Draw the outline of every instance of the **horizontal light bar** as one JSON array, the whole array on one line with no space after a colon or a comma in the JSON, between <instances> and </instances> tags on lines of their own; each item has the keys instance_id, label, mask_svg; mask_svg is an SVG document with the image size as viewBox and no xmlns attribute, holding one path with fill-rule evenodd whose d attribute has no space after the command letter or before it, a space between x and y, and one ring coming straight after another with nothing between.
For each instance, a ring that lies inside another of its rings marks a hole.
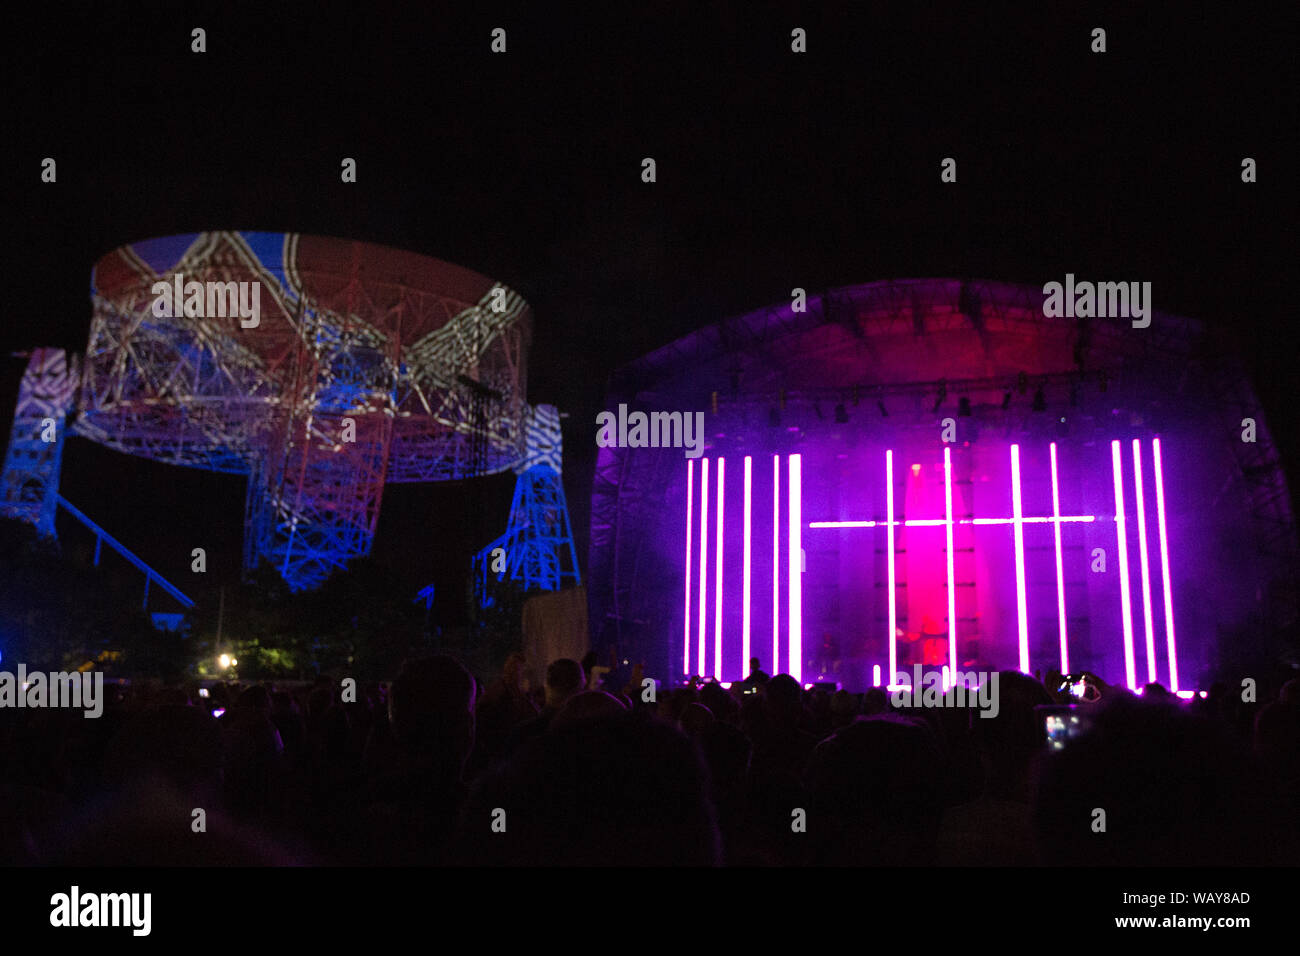
<instances>
[{"instance_id":1,"label":"horizontal light bar","mask_svg":"<svg viewBox=\"0 0 1300 956\"><path fill-rule=\"evenodd\" d=\"M848 520L846 521L815 521L808 524L808 528L836 528L885 527L889 523L885 521L866 521ZM1061 516L1059 519L1051 516L1026 517L1021 519L1021 523L1091 523L1097 520L1095 516L1089 515ZM965 525L989 525L1012 524L1017 520L1013 518L977 518L973 519L958 519L953 523ZM942 527L946 525L945 519L910 519L903 521L893 521L894 526L923 527Z\"/></svg>"},{"instance_id":2,"label":"horizontal light bar","mask_svg":"<svg viewBox=\"0 0 1300 956\"><path fill-rule=\"evenodd\" d=\"M1024 517L1020 519L1020 523L1066 523L1073 522L1090 523L1096 520L1095 516L1089 515L1082 516L1062 516L1058 519L1050 516L1042 517ZM1016 519L991 518L989 519L978 519L964 520L959 523L972 523L977 525L998 524L1012 524Z\"/></svg>"}]
</instances>

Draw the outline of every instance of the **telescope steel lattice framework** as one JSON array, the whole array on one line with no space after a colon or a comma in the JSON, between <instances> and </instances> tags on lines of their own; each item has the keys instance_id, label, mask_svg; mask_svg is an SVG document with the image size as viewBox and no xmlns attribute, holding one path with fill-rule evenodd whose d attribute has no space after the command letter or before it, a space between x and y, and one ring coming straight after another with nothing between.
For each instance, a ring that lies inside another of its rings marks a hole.
<instances>
[{"instance_id":1,"label":"telescope steel lattice framework","mask_svg":"<svg viewBox=\"0 0 1300 956\"><path fill-rule=\"evenodd\" d=\"M495 586L507 579L517 582L525 592L534 589L556 590L565 582L580 584L575 545L560 473L561 465L561 436L559 412L553 406L541 405L530 418L526 429L525 456L514 467L517 479L506 532L483 548L474 558L474 582L476 598L481 608L496 605Z\"/></svg>"},{"instance_id":2,"label":"telescope steel lattice framework","mask_svg":"<svg viewBox=\"0 0 1300 956\"><path fill-rule=\"evenodd\" d=\"M93 316L73 425L74 432L113 449L163 462L248 476L244 568L269 560L293 590L312 588L371 548L385 483L452 480L516 469L528 459L528 429L536 413L525 401L532 310L516 292L469 270L414 253L353 241L294 234L220 231L153 239L118 248L98 261L92 279ZM180 283L184 294L172 315L158 305L157 283ZM557 427L553 475L530 474L529 482L559 484ZM25 516L52 531L52 519L32 501ZM536 587L559 588L563 574L530 578ZM258 301L256 324L236 306ZM42 485L57 488L57 458ZM31 483L14 471L6 464L6 482ZM49 472L48 452L39 460ZM576 563L565 575L577 579Z\"/></svg>"},{"instance_id":3,"label":"telescope steel lattice framework","mask_svg":"<svg viewBox=\"0 0 1300 956\"><path fill-rule=\"evenodd\" d=\"M65 421L76 392L79 371L75 355L70 362L62 349L38 348L32 351L20 385L0 487L0 513L33 524L42 536L53 535L58 499L58 480L65 433Z\"/></svg>"}]
</instances>

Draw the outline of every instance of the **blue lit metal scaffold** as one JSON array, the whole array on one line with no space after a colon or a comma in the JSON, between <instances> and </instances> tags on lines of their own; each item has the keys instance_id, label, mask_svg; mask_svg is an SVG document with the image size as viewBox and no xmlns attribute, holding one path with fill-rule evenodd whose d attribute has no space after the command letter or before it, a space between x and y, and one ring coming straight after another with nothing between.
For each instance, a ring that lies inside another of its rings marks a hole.
<instances>
[{"instance_id":1,"label":"blue lit metal scaffold","mask_svg":"<svg viewBox=\"0 0 1300 956\"><path fill-rule=\"evenodd\" d=\"M75 398L79 380L76 356L70 362L62 349L36 348L28 356L28 364L20 383L11 432L0 483L0 514L25 521L35 526L42 536L53 536L58 497L59 474L65 433L65 420Z\"/></svg>"},{"instance_id":2,"label":"blue lit metal scaffold","mask_svg":"<svg viewBox=\"0 0 1300 956\"><path fill-rule=\"evenodd\" d=\"M0 481L0 515L32 523L42 537L56 537L55 516L59 507L91 530L96 536L94 563L98 566L104 542L146 576L142 604L147 610L150 585L154 583L188 609L194 602L120 542L59 494L59 476L66 422L79 388L78 362L75 356L69 361L62 349L39 348L32 350L19 390L11 433Z\"/></svg>"},{"instance_id":3,"label":"blue lit metal scaffold","mask_svg":"<svg viewBox=\"0 0 1300 956\"><path fill-rule=\"evenodd\" d=\"M480 608L494 607L496 586L507 580L513 581L524 591L556 591L569 584L581 584L571 525L561 478L562 444L559 413L553 405L539 405L527 417L525 455L512 467L517 478L506 532L483 548L474 558L475 595Z\"/></svg>"}]
</instances>

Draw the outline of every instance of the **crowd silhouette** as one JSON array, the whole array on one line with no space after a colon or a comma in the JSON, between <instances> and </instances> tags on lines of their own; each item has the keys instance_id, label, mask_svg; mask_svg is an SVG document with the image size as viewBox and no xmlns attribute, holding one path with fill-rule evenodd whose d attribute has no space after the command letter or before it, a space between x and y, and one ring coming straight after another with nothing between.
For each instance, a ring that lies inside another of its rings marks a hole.
<instances>
[{"instance_id":1,"label":"crowd silhouette","mask_svg":"<svg viewBox=\"0 0 1300 956\"><path fill-rule=\"evenodd\" d=\"M1064 702L1047 684L1017 672L1001 672L995 718L968 707L896 707L880 687L862 694L801 687L789 674L768 675L752 660L751 677L728 688L710 681L648 693L642 670L565 659L548 663L542 689L526 686L526 660L516 653L486 687L448 655L409 660L391 683L357 685L355 699L345 701L337 678L296 686L217 684L201 697L197 687L145 682L107 685L104 717L87 721L79 711L29 709L0 712L0 859L11 865L429 865L902 866L1295 864L1300 846L1300 681L1292 678L1246 702L1234 686L1217 683L1206 696L1183 700L1152 684L1139 696L1107 685L1100 701L1087 704L1088 730L1054 751L1045 744L1042 707Z\"/></svg>"}]
</instances>

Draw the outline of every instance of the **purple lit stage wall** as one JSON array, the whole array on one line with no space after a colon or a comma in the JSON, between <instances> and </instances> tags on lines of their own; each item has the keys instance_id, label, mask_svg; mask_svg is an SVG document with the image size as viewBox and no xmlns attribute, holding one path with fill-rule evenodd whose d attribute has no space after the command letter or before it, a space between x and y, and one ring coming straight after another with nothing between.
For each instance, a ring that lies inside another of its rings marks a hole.
<instances>
[{"instance_id":1,"label":"purple lit stage wall","mask_svg":"<svg viewBox=\"0 0 1300 956\"><path fill-rule=\"evenodd\" d=\"M1155 679L1172 690L1194 689L1204 663L1205 617L1196 613L1199 586L1184 566L1214 531L1188 522L1190 453L1176 441L1152 435L1074 444L1037 438L944 444L900 436L897 443L805 449L799 454L710 455L682 463L677 522L681 576L676 659L680 672L736 681L747 675L751 656L769 673L787 672L804 682L827 680L852 688L890 684L891 675L919 663L928 670L1091 671L1134 688Z\"/></svg>"}]
</instances>

